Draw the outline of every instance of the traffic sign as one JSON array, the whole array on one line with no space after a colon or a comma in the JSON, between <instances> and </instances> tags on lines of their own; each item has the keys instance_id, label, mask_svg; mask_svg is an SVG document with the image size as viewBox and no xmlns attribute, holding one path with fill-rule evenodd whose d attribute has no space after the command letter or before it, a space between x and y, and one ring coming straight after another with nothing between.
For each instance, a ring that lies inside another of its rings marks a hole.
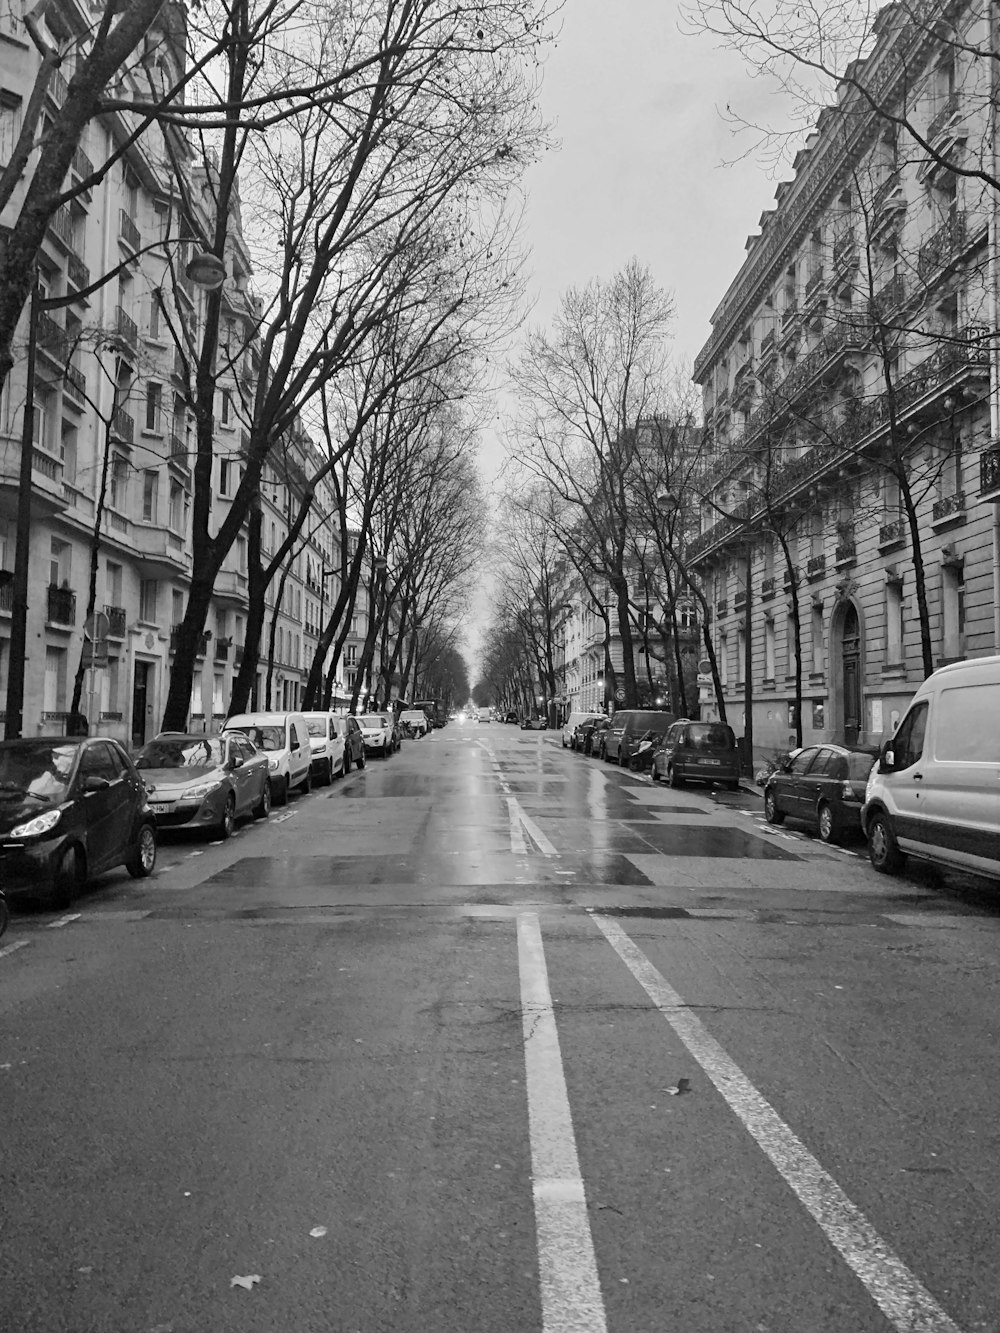
<instances>
[{"instance_id":1,"label":"traffic sign","mask_svg":"<svg viewBox=\"0 0 1000 1333\"><path fill-rule=\"evenodd\" d=\"M84 664L86 668L97 668L108 667L108 641L106 637L97 639L88 639L84 656Z\"/></svg>"},{"instance_id":2,"label":"traffic sign","mask_svg":"<svg viewBox=\"0 0 1000 1333\"><path fill-rule=\"evenodd\" d=\"M108 615L102 611L96 611L88 615L84 624L84 634L86 639L93 641L106 639L110 629L110 621Z\"/></svg>"},{"instance_id":3,"label":"traffic sign","mask_svg":"<svg viewBox=\"0 0 1000 1333\"><path fill-rule=\"evenodd\" d=\"M711 661L707 658L701 658L698 663L697 668L699 676L711 676Z\"/></svg>"},{"instance_id":4,"label":"traffic sign","mask_svg":"<svg viewBox=\"0 0 1000 1333\"><path fill-rule=\"evenodd\" d=\"M619 703L624 703L626 696L624 688L618 688L615 693L615 700Z\"/></svg>"}]
</instances>

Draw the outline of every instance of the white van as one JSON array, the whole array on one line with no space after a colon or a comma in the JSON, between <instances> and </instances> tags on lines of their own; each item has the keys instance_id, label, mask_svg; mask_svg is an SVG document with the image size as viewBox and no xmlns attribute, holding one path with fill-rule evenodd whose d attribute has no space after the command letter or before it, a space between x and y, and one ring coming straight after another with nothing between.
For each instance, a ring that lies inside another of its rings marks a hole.
<instances>
[{"instance_id":1,"label":"white van","mask_svg":"<svg viewBox=\"0 0 1000 1333\"><path fill-rule=\"evenodd\" d=\"M1000 655L953 663L934 672L919 688L892 739L886 742L868 780L862 818L871 861L877 870L891 872L899 868L906 854L946 866L1000 879Z\"/></svg>"},{"instance_id":2,"label":"white van","mask_svg":"<svg viewBox=\"0 0 1000 1333\"><path fill-rule=\"evenodd\" d=\"M246 733L254 743L267 754L273 804L282 805L287 803L289 791L294 788L307 795L311 787L311 762L312 754L306 722L301 713L259 712L230 716L224 723L223 730L237 730Z\"/></svg>"}]
</instances>

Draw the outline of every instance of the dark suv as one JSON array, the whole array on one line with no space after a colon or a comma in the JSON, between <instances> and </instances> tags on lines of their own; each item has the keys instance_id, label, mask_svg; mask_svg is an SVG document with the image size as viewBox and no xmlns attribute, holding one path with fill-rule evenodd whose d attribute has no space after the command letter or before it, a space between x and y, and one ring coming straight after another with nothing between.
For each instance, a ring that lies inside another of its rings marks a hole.
<instances>
[{"instance_id":1,"label":"dark suv","mask_svg":"<svg viewBox=\"0 0 1000 1333\"><path fill-rule=\"evenodd\" d=\"M670 727L661 746L653 757L652 780L664 779L673 787L681 787L687 780L723 785L734 791L739 787L740 763L735 736L731 727L722 722L697 722L682 719Z\"/></svg>"}]
</instances>

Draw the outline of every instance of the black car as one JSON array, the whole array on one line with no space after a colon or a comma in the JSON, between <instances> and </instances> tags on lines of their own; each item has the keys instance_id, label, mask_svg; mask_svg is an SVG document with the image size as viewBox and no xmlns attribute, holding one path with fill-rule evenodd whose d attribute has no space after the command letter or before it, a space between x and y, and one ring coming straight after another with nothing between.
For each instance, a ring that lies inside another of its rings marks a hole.
<instances>
[{"instance_id":1,"label":"black car","mask_svg":"<svg viewBox=\"0 0 1000 1333\"><path fill-rule=\"evenodd\" d=\"M60 736L10 740L0 743L0 880L8 894L23 893L46 897L53 907L65 907L88 879L123 864L134 878L151 875L156 859L155 820L149 805L146 787L133 762L117 742L106 737L74 738Z\"/></svg>"},{"instance_id":2,"label":"black car","mask_svg":"<svg viewBox=\"0 0 1000 1333\"><path fill-rule=\"evenodd\" d=\"M875 751L853 750L835 744L824 744L805 748L790 756L764 782L765 817L771 824L782 824L787 817L808 822L818 829L821 840L828 843L839 842L847 833L861 835L861 810L864 803L867 780L876 757Z\"/></svg>"},{"instance_id":3,"label":"black car","mask_svg":"<svg viewBox=\"0 0 1000 1333\"><path fill-rule=\"evenodd\" d=\"M611 718L606 716L597 720L592 728L583 739L583 752L588 755L595 756L605 759L606 752L606 738L611 722Z\"/></svg>"},{"instance_id":4,"label":"black car","mask_svg":"<svg viewBox=\"0 0 1000 1333\"><path fill-rule=\"evenodd\" d=\"M593 734L598 726L607 723L606 717L595 716L587 718L579 723L576 727L570 744L572 748L582 753L590 753Z\"/></svg>"}]
</instances>

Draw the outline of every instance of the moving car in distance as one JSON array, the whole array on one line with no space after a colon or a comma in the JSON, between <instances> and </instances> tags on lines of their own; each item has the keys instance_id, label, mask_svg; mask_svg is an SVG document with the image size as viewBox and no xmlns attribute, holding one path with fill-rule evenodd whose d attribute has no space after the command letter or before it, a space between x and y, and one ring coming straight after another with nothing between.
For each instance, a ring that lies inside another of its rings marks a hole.
<instances>
[{"instance_id":1,"label":"moving car in distance","mask_svg":"<svg viewBox=\"0 0 1000 1333\"><path fill-rule=\"evenodd\" d=\"M37 737L0 742L0 881L9 897L19 894L43 897L52 908L65 908L89 878L123 865L134 878L150 876L156 863L156 829L145 785L129 756L116 741L106 738Z\"/></svg>"},{"instance_id":2,"label":"moving car in distance","mask_svg":"<svg viewBox=\"0 0 1000 1333\"><path fill-rule=\"evenodd\" d=\"M271 797L267 756L237 731L217 734L161 734L142 747L135 755L135 765L144 780L158 828L196 827L217 833L223 840L228 838L240 816L266 817L270 813Z\"/></svg>"}]
</instances>

